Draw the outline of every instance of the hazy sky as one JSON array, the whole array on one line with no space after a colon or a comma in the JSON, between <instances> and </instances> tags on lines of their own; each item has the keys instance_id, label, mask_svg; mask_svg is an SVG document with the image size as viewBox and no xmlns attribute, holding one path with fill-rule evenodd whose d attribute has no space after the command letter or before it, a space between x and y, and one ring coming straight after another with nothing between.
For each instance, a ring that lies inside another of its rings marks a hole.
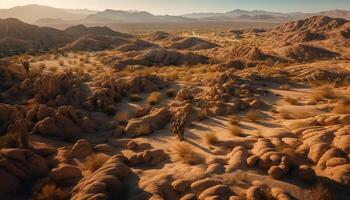
<instances>
[{"instance_id":1,"label":"hazy sky","mask_svg":"<svg viewBox=\"0 0 350 200\"><path fill-rule=\"evenodd\" d=\"M222 12L237 9L256 10L256 9L273 11L288 12L300 11L309 12L333 9L346 9L350 10L350 0L0 0L0 8L7 8L19 5L34 4L46 5L64 8L84 8L100 10L110 9L131 10L143 10L148 11L154 14L181 14L193 12Z\"/></svg>"}]
</instances>

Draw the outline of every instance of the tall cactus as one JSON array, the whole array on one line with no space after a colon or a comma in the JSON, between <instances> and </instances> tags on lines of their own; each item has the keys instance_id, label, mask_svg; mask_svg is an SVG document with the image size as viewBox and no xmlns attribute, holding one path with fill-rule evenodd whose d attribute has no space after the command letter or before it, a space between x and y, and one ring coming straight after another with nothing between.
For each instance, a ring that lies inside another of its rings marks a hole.
<instances>
[{"instance_id":1,"label":"tall cactus","mask_svg":"<svg viewBox=\"0 0 350 200\"><path fill-rule=\"evenodd\" d=\"M21 63L23 67L27 74L29 74L30 65L29 61L25 61L21 60Z\"/></svg>"},{"instance_id":2,"label":"tall cactus","mask_svg":"<svg viewBox=\"0 0 350 200\"><path fill-rule=\"evenodd\" d=\"M26 149L29 148L29 142L27 126L27 121L24 119L20 119L22 120L17 120L15 123L15 128L16 126L17 133L19 137L22 147Z\"/></svg>"},{"instance_id":3,"label":"tall cactus","mask_svg":"<svg viewBox=\"0 0 350 200\"><path fill-rule=\"evenodd\" d=\"M171 125L171 127L174 135L175 134L181 142L182 141L184 140L185 124L185 116L181 116L183 117L178 117Z\"/></svg>"}]
</instances>

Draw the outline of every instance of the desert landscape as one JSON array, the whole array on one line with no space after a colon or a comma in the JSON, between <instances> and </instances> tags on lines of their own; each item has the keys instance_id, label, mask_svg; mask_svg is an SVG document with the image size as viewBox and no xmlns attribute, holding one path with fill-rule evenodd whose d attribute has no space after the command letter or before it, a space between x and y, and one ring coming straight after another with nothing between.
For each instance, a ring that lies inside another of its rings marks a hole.
<instances>
[{"instance_id":1,"label":"desert landscape","mask_svg":"<svg viewBox=\"0 0 350 200\"><path fill-rule=\"evenodd\" d=\"M30 24L15 18L0 18L0 199L63 200L178 200L334 200L350 199L350 20L322 15L316 15L286 22L267 21L245 27L227 29L227 25L204 30L204 21L201 31L195 32L186 26L183 31L162 31L155 26L139 33L119 32L112 26L89 26L80 24L58 29Z\"/></svg>"}]
</instances>

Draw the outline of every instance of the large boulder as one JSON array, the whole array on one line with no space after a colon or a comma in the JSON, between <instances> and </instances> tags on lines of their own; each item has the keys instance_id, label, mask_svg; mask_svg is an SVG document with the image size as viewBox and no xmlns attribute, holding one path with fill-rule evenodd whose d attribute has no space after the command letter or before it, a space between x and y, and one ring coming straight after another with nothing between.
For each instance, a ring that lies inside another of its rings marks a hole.
<instances>
[{"instance_id":1,"label":"large boulder","mask_svg":"<svg viewBox=\"0 0 350 200\"><path fill-rule=\"evenodd\" d=\"M50 176L53 180L58 181L67 180L81 177L82 175L80 170L78 167L66 164L64 164L56 168L52 169L51 173L50 171Z\"/></svg>"},{"instance_id":2,"label":"large boulder","mask_svg":"<svg viewBox=\"0 0 350 200\"><path fill-rule=\"evenodd\" d=\"M126 132L129 137L135 137L149 134L156 130L158 130L164 127L169 122L171 118L171 114L167 108L163 108L159 109L155 109L151 111L150 115L145 116L141 118L133 119L129 121L126 127Z\"/></svg>"},{"instance_id":3,"label":"large boulder","mask_svg":"<svg viewBox=\"0 0 350 200\"><path fill-rule=\"evenodd\" d=\"M84 139L79 139L74 145L71 150L71 156L78 158L84 158L92 154L93 152L93 148L89 141L88 141Z\"/></svg>"}]
</instances>

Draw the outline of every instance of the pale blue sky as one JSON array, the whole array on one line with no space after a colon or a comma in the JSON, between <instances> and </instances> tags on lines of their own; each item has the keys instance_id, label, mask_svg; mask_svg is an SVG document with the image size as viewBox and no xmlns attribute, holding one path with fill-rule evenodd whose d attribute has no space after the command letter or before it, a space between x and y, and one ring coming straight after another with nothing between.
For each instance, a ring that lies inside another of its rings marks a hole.
<instances>
[{"instance_id":1,"label":"pale blue sky","mask_svg":"<svg viewBox=\"0 0 350 200\"><path fill-rule=\"evenodd\" d=\"M223 12L235 9L256 10L256 9L263 10L285 12L294 12L298 11L309 12L319 11L333 9L346 9L350 10L350 0L0 0L0 8L7 8L19 5L34 4L46 5L64 8L86 8L100 10L109 9L132 10L143 10L148 11L154 14L181 14L195 12Z\"/></svg>"}]
</instances>

